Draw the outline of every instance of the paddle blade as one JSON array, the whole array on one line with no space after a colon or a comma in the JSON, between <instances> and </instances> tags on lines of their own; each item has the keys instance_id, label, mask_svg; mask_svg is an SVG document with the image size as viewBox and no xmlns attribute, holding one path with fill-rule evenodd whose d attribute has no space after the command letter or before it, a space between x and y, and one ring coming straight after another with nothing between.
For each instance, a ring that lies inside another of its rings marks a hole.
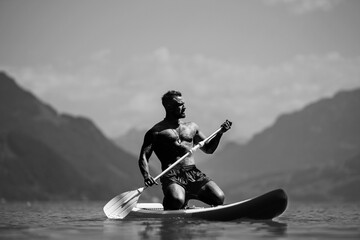
<instances>
[{"instance_id":1,"label":"paddle blade","mask_svg":"<svg viewBox=\"0 0 360 240\"><path fill-rule=\"evenodd\" d=\"M104 212L108 218L113 219L122 219L127 216L136 205L139 198L141 194L144 190L144 187L143 187L136 190L126 192L119 195L118 195L109 201L103 208Z\"/></svg>"}]
</instances>

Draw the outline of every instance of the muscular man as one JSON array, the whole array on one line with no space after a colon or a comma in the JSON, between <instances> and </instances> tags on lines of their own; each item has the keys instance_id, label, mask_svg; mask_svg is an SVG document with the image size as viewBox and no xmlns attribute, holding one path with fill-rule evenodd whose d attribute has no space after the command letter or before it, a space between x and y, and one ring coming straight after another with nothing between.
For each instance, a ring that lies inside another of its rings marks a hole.
<instances>
[{"instance_id":1,"label":"muscular man","mask_svg":"<svg viewBox=\"0 0 360 240\"><path fill-rule=\"evenodd\" d=\"M139 166L145 182L146 187L157 183L149 173L148 161L153 151L161 162L162 171L164 170L178 159L188 152L195 145L206 138L199 129L198 125L192 122L184 122L180 120L185 117L185 105L181 93L177 91L168 91L162 98L162 103L166 111L166 115L164 119L152 127L145 135L139 158ZM189 155L181 162L160 178L164 195L163 204L165 210L173 210L185 208L189 199L196 199L210 205L222 205L224 201L224 194L217 184L195 167L194 155ZM211 140L200 149L207 154L211 154L216 150L223 133L230 129L232 123L227 120L222 124L222 130Z\"/></svg>"}]
</instances>

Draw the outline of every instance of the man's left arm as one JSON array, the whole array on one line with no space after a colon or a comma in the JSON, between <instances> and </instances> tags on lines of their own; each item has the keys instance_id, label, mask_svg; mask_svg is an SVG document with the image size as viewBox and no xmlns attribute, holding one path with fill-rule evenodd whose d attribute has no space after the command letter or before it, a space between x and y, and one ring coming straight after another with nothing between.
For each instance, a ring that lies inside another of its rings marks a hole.
<instances>
[{"instance_id":1,"label":"man's left arm","mask_svg":"<svg viewBox=\"0 0 360 240\"><path fill-rule=\"evenodd\" d=\"M223 133L227 132L231 127L232 124L233 123L228 120L226 120L221 126L221 130L217 135L204 145L201 149L202 151L208 154L210 154L214 153L218 146ZM199 142L205 139L205 137L203 133L202 134L200 130L198 130L196 136L197 142Z\"/></svg>"}]
</instances>

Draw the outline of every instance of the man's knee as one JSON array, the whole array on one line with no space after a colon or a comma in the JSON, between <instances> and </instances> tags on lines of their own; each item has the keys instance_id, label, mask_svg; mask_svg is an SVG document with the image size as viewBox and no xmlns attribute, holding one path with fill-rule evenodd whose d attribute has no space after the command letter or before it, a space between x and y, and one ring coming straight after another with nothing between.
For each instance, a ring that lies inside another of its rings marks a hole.
<instances>
[{"instance_id":1,"label":"man's knee","mask_svg":"<svg viewBox=\"0 0 360 240\"><path fill-rule=\"evenodd\" d=\"M177 210L183 208L183 207L185 203L185 190L180 186L176 184L171 184L164 192L165 197L164 195L163 205L165 210Z\"/></svg>"},{"instance_id":2,"label":"man's knee","mask_svg":"<svg viewBox=\"0 0 360 240\"><path fill-rule=\"evenodd\" d=\"M185 198L180 196L165 196L163 202L164 210L176 210L180 209L184 206L185 202Z\"/></svg>"},{"instance_id":3,"label":"man's knee","mask_svg":"<svg viewBox=\"0 0 360 240\"><path fill-rule=\"evenodd\" d=\"M206 185L204 186L200 195L200 200L210 205L216 206L219 205L223 205L225 199L225 195L224 193L218 186L215 182L211 181Z\"/></svg>"},{"instance_id":4,"label":"man's knee","mask_svg":"<svg viewBox=\"0 0 360 240\"><path fill-rule=\"evenodd\" d=\"M225 195L224 195L223 191L220 190L219 193L218 191L216 195L218 196L214 199L215 201L215 205L223 205L225 199Z\"/></svg>"}]
</instances>

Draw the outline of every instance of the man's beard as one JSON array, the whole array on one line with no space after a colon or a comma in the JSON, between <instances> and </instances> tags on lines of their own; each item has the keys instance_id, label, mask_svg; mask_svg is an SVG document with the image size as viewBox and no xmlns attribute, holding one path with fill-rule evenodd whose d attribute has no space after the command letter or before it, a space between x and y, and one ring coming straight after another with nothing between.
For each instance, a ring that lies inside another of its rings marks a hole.
<instances>
[{"instance_id":1,"label":"man's beard","mask_svg":"<svg viewBox=\"0 0 360 240\"><path fill-rule=\"evenodd\" d=\"M182 111L182 113L181 111L179 115L181 116L178 118L185 118L186 116L186 115L185 111Z\"/></svg>"}]
</instances>

